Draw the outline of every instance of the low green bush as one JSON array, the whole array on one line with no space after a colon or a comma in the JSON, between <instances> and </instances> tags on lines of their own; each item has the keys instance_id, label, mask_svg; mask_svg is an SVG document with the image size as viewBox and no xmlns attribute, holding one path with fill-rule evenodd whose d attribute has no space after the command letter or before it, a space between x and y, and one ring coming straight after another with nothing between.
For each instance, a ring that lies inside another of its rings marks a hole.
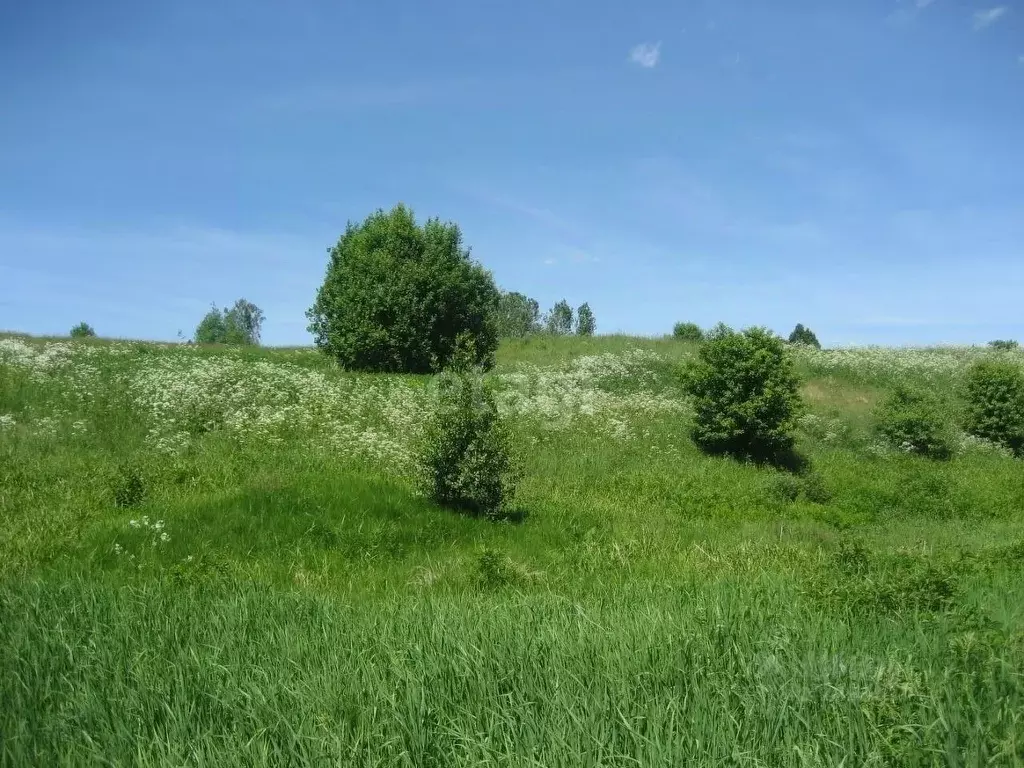
<instances>
[{"instance_id":1,"label":"low green bush","mask_svg":"<svg viewBox=\"0 0 1024 768\"><path fill-rule=\"evenodd\" d=\"M988 359L976 362L968 371L964 388L965 409L964 428L970 434L1004 446L1018 456L1024 454L1024 373L1018 365L1008 360Z\"/></svg>"},{"instance_id":2,"label":"low green bush","mask_svg":"<svg viewBox=\"0 0 1024 768\"><path fill-rule=\"evenodd\" d=\"M691 398L694 410L693 438L696 444L708 453L729 455L761 462L778 463L788 461L794 449L793 431L803 408L798 389L799 383L790 354L781 339L765 329L755 328L737 332L721 327L700 348L697 362L684 373L684 387Z\"/></svg>"},{"instance_id":3,"label":"low green bush","mask_svg":"<svg viewBox=\"0 0 1024 768\"><path fill-rule=\"evenodd\" d=\"M437 406L434 417L427 429L422 451L423 479L425 493L438 504L474 514L495 518L508 514L521 472L513 454L510 431L498 412L493 391L480 376L464 373L444 373L437 380Z\"/></svg>"},{"instance_id":4,"label":"low green bush","mask_svg":"<svg viewBox=\"0 0 1024 768\"><path fill-rule=\"evenodd\" d=\"M953 454L952 437L947 423L936 401L926 393L899 385L875 410L875 428L883 440L892 448L936 459L948 459Z\"/></svg>"}]
</instances>

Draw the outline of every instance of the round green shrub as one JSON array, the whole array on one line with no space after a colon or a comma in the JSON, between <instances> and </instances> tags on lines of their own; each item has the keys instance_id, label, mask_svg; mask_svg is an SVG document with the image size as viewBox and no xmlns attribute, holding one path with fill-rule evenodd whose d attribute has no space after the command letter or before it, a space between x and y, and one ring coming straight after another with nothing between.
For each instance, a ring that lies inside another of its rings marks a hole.
<instances>
[{"instance_id":1,"label":"round green shrub","mask_svg":"<svg viewBox=\"0 0 1024 768\"><path fill-rule=\"evenodd\" d=\"M673 337L681 341L694 342L701 342L704 338L704 333L700 326L692 322L680 322L675 324L673 331Z\"/></svg>"},{"instance_id":2,"label":"round green shrub","mask_svg":"<svg viewBox=\"0 0 1024 768\"><path fill-rule=\"evenodd\" d=\"M1024 454L1024 373L1018 365L1008 360L996 359L985 359L977 362L968 370L963 392L966 405L964 416L964 428L970 434L1004 446L1018 456Z\"/></svg>"},{"instance_id":3,"label":"round green shrub","mask_svg":"<svg viewBox=\"0 0 1024 768\"><path fill-rule=\"evenodd\" d=\"M95 337L96 334L93 328L86 322L81 322L72 328L69 334L71 338L78 338Z\"/></svg>"},{"instance_id":4,"label":"round green shrub","mask_svg":"<svg viewBox=\"0 0 1024 768\"><path fill-rule=\"evenodd\" d=\"M953 453L951 435L946 421L936 401L926 393L899 386L877 408L875 414L875 428L882 439L893 448L935 459L948 459Z\"/></svg>"},{"instance_id":5,"label":"round green shrub","mask_svg":"<svg viewBox=\"0 0 1024 768\"><path fill-rule=\"evenodd\" d=\"M699 349L697 362L684 374L684 386L692 401L695 415L692 435L696 444L708 453L725 454L761 462L779 463L792 459L794 423L802 411L798 381L790 354L781 339L765 329L754 328L738 333L722 326Z\"/></svg>"},{"instance_id":6,"label":"round green shrub","mask_svg":"<svg viewBox=\"0 0 1024 768\"><path fill-rule=\"evenodd\" d=\"M468 334L474 343L478 366L492 367L497 343L496 315L499 294L490 273L470 258L470 252L463 249L459 226L433 218L418 226L412 211L400 204L389 212L377 211L360 224L351 223L331 251L325 278L313 306L307 313L316 345L350 370L402 373L434 373L447 367L460 334Z\"/></svg>"}]
</instances>

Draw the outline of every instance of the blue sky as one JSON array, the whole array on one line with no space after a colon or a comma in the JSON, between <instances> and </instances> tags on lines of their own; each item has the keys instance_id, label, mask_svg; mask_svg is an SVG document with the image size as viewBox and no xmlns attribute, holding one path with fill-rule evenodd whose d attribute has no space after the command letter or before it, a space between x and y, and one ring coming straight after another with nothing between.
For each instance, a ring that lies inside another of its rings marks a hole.
<instances>
[{"instance_id":1,"label":"blue sky","mask_svg":"<svg viewBox=\"0 0 1024 768\"><path fill-rule=\"evenodd\" d=\"M660 335L677 320L767 326L784 333L802 321L827 344L983 342L996 337L1024 337L1024 0L674 1L545 0L499 3L471 0L344 2L340 0L186 0L161 4L96 1L88 3L2 3L0 11L0 328L58 335L84 319L102 335L161 339L190 334L206 308L244 296L264 308L266 344L309 343L304 315L324 274L326 251L349 221L404 200L420 215L458 221L468 244L504 288L526 292L548 307L560 298L592 304L600 330Z\"/></svg>"}]
</instances>

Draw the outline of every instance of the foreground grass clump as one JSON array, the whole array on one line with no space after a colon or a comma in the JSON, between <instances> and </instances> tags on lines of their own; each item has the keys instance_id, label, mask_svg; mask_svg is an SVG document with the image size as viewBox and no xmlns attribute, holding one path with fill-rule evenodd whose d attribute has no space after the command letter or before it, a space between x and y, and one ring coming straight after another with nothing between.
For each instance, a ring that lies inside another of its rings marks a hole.
<instances>
[{"instance_id":1,"label":"foreground grass clump","mask_svg":"<svg viewBox=\"0 0 1024 768\"><path fill-rule=\"evenodd\" d=\"M815 468L798 476L706 454L689 439L697 403L684 393L679 374L698 359L695 344L616 337L529 338L503 344L485 381L492 394L485 421L505 424L523 466L514 505L531 513L519 526L444 509L419 491L422 443L440 413L435 378L343 373L316 352L4 337L0 345L0 765L422 765L601 766L1018 765L1024 757L1024 487L1019 463L1002 446L950 430L951 456L941 463L878 442L873 410L904 380L928 394L943 414L954 414L972 362L995 354L986 350L827 350L790 346L806 412L791 423L792 446ZM1007 350L998 359L1021 367L1024 355Z\"/></svg>"}]
</instances>

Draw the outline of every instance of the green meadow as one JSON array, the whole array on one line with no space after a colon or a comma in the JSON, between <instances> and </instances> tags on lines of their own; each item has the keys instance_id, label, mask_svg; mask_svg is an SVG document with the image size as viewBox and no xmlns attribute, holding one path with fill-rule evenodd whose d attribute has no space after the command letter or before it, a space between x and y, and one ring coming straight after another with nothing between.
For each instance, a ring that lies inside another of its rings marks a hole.
<instances>
[{"instance_id":1,"label":"green meadow","mask_svg":"<svg viewBox=\"0 0 1024 768\"><path fill-rule=\"evenodd\" d=\"M995 353L1024 366L1024 352L971 348L794 350L806 410L796 441L811 470L800 476L701 454L689 439L691 412L679 377L697 347L672 339L537 337L502 343L490 374L525 469L513 517L498 523L438 508L416 492L417 442L432 411L436 388L430 377L344 373L313 349L238 348L0 336L0 765L13 766L1010 766L1024 764L1024 467L1003 450L960 433L950 461L934 461L888 449L875 435L872 409L898 382L933 391L952 425L959 422L959 386L970 362Z\"/></svg>"}]
</instances>

